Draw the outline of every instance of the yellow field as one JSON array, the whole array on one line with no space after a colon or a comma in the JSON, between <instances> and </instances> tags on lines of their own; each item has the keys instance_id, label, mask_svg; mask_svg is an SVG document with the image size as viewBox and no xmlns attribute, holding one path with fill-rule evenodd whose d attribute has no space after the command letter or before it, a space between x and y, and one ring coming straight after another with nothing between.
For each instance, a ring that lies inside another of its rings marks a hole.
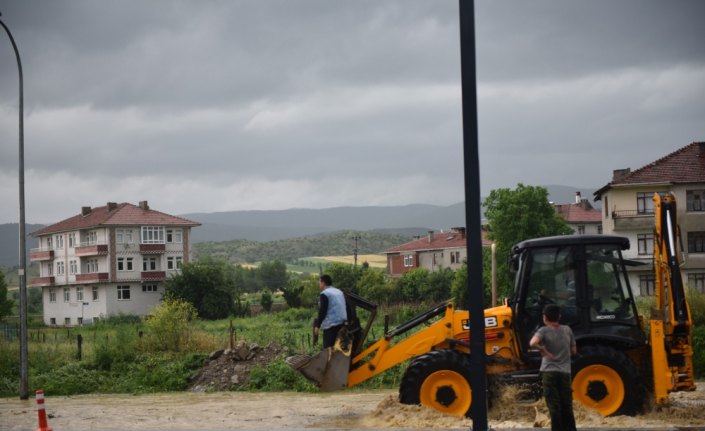
<instances>
[{"instance_id":1,"label":"yellow field","mask_svg":"<svg viewBox=\"0 0 705 431\"><path fill-rule=\"evenodd\" d=\"M364 255L358 255L358 264L363 264L361 263L367 262L370 267L377 268L386 268L387 264L387 260L385 255L371 254L366 254ZM348 264L354 264L354 255L348 255L346 256L316 256L315 258L327 261L334 262L338 262Z\"/></svg>"}]
</instances>

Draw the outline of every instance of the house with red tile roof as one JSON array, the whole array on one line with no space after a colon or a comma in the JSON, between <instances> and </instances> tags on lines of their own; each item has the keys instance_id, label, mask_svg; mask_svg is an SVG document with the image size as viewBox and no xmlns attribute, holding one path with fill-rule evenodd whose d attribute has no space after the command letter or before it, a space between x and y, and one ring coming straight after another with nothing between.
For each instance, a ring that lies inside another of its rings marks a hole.
<instances>
[{"instance_id":1,"label":"house with red tile roof","mask_svg":"<svg viewBox=\"0 0 705 431\"><path fill-rule=\"evenodd\" d=\"M199 223L153 210L145 200L137 204L109 202L98 208L82 207L81 213L31 233L38 241L38 247L30 250L30 261L39 265L39 277L30 280L31 285L41 287L43 291L44 323L48 325L76 326L119 313L144 316L161 301L164 281L190 259L191 228L200 225Z\"/></svg>"},{"instance_id":2,"label":"house with red tile roof","mask_svg":"<svg viewBox=\"0 0 705 431\"><path fill-rule=\"evenodd\" d=\"M600 210L594 208L587 199L582 197L580 192L576 192L575 202L566 204L554 204L554 207L559 215L564 219L573 230L575 234L602 234L602 218Z\"/></svg>"},{"instance_id":3,"label":"house with red tile roof","mask_svg":"<svg viewBox=\"0 0 705 431\"><path fill-rule=\"evenodd\" d=\"M613 170L613 180L595 192L595 199L602 202L602 221L604 233L627 236L631 243L631 249L624 255L628 258L641 261L647 265L630 267L630 280L636 291L646 295L653 294L655 280L652 266L654 215L654 206L653 197L655 192L664 193L671 192L675 193L685 261L682 267L687 283L705 293L705 142L693 142L661 158L633 171L629 168Z\"/></svg>"},{"instance_id":4,"label":"house with red tile roof","mask_svg":"<svg viewBox=\"0 0 705 431\"><path fill-rule=\"evenodd\" d=\"M445 268L457 270L467 258L467 244L466 231L464 227L456 227L447 232L442 231L438 232L430 231L426 235L404 244L389 249L383 252L387 257L387 272L392 277L400 277L405 273L417 268L424 268L430 271L435 271ZM489 247L491 243L483 232L482 236L483 246Z\"/></svg>"}]
</instances>

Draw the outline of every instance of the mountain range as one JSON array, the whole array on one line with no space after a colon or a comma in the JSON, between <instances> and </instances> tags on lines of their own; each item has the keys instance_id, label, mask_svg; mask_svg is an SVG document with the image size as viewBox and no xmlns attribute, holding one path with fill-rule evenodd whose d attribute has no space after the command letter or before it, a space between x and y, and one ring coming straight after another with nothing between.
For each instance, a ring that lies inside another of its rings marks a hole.
<instances>
[{"instance_id":1,"label":"mountain range","mask_svg":"<svg viewBox=\"0 0 705 431\"><path fill-rule=\"evenodd\" d=\"M203 224L192 230L193 243L225 241L238 239L258 241L268 241L309 236L324 233L342 231L375 231L393 234L422 234L429 230L442 230L465 225L465 215L464 202L447 206L416 204L392 206L338 207L322 209L298 209L178 214L180 216ZM0 224L0 266L18 266L18 243L17 236L18 228L16 223ZM549 200L556 203L567 203L574 202L576 192L580 191L583 197L592 201L592 189L552 185L545 186L549 193ZM29 234L45 226L40 224L26 224L26 232ZM36 239L29 237L27 250L36 246Z\"/></svg>"}]
</instances>

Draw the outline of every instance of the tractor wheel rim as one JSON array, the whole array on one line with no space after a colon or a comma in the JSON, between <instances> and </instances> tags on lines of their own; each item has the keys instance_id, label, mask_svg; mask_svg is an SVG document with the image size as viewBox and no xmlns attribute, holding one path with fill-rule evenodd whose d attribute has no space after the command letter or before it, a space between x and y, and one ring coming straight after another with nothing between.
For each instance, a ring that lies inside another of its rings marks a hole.
<instances>
[{"instance_id":1,"label":"tractor wheel rim","mask_svg":"<svg viewBox=\"0 0 705 431\"><path fill-rule=\"evenodd\" d=\"M622 404L625 398L625 390L624 383L619 373L609 366L603 365L590 365L580 370L573 379L572 386L574 399L580 402L587 407L595 410L603 416L608 416L616 412Z\"/></svg>"},{"instance_id":2,"label":"tractor wheel rim","mask_svg":"<svg viewBox=\"0 0 705 431\"><path fill-rule=\"evenodd\" d=\"M459 373L448 370L441 370L433 373L424 380L420 389L420 403L425 406L430 407L447 414L458 416L464 416L469 409L471 404L472 398L470 385L464 377Z\"/></svg>"}]
</instances>

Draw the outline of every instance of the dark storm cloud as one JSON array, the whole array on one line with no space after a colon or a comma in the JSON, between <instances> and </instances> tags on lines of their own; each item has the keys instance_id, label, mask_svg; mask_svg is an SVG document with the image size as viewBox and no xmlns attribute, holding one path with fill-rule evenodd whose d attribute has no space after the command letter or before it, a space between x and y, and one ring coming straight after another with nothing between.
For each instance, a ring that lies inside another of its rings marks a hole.
<instances>
[{"instance_id":1,"label":"dark storm cloud","mask_svg":"<svg viewBox=\"0 0 705 431\"><path fill-rule=\"evenodd\" d=\"M25 69L26 147L29 205L42 215L29 221L51 221L94 201L148 199L167 212L418 203L450 204L462 200L462 148L458 10L456 1L349 1L314 0L210 1L4 0L0 9L19 44ZM700 23L705 7L701 1L476 1L482 191L524 183L598 187L609 181L612 169L641 166L694 140L705 140L705 103L699 95L705 93L705 29ZM16 71L9 43L0 43L0 194L11 202L16 165L16 134Z\"/></svg>"}]
</instances>

